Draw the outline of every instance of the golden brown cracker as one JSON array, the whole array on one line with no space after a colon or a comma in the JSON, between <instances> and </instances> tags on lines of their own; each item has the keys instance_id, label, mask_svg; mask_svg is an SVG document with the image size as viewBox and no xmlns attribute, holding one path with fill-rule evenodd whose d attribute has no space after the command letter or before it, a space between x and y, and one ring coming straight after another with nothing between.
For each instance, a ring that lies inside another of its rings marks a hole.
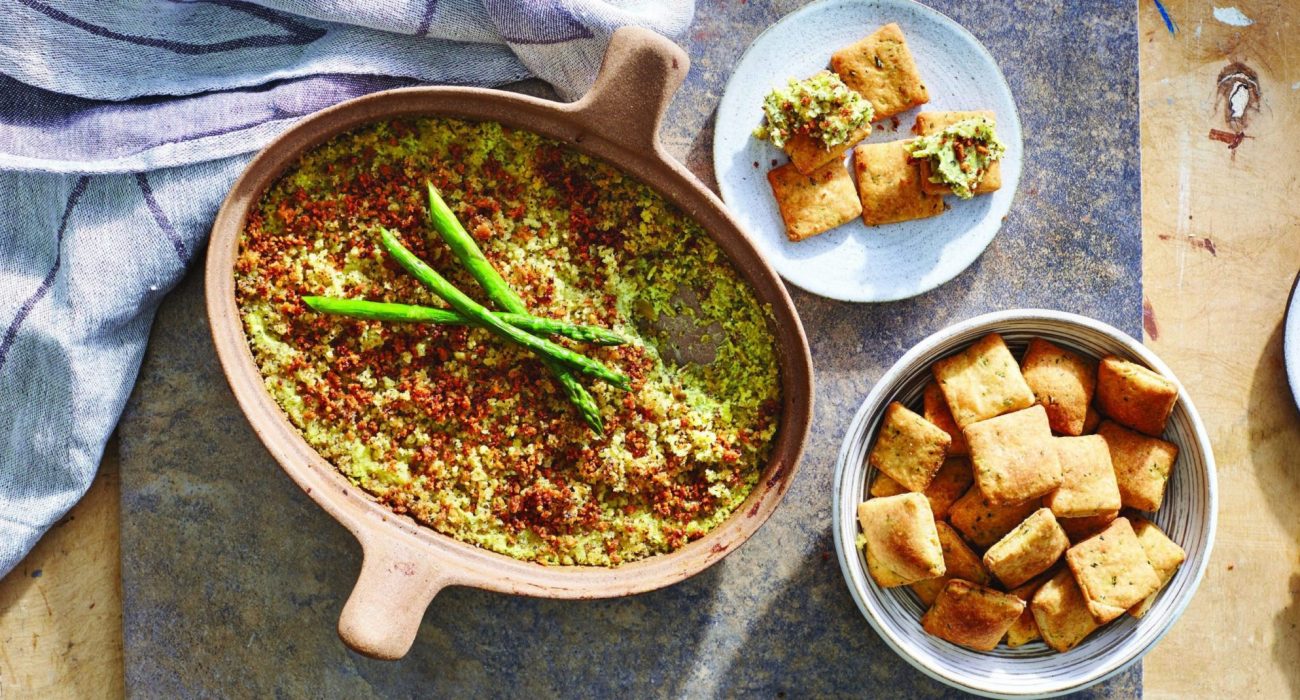
<instances>
[{"instance_id":1,"label":"golden brown cracker","mask_svg":"<svg viewBox=\"0 0 1300 700\"><path fill-rule=\"evenodd\" d=\"M1162 584L1127 518L1119 517L1100 533L1071 547L1066 553L1066 561L1080 587L1089 610L1096 621L1103 624L1117 617L1159 589Z\"/></svg>"},{"instance_id":2,"label":"golden brown cracker","mask_svg":"<svg viewBox=\"0 0 1300 700\"><path fill-rule=\"evenodd\" d=\"M1145 511L1157 511L1162 504L1165 490L1178 456L1178 445L1133 431L1107 419L1099 426L1097 435L1106 440L1123 505Z\"/></svg>"},{"instance_id":3,"label":"golden brown cracker","mask_svg":"<svg viewBox=\"0 0 1300 700\"><path fill-rule=\"evenodd\" d=\"M1076 437L1059 437L1053 439L1062 471L1062 484L1044 498L1044 502L1058 518L1070 518L1085 517L1117 512L1121 506L1121 496L1107 441L1100 435L1085 435Z\"/></svg>"},{"instance_id":4,"label":"golden brown cracker","mask_svg":"<svg viewBox=\"0 0 1300 700\"><path fill-rule=\"evenodd\" d=\"M961 352L937 361L932 366L932 371L956 423L962 428L976 422L1028 407L1034 403L1034 395L1022 375L1019 367L1000 335L991 332Z\"/></svg>"},{"instance_id":5,"label":"golden brown cracker","mask_svg":"<svg viewBox=\"0 0 1300 700\"><path fill-rule=\"evenodd\" d=\"M999 540L1040 507L1040 501L1033 500L1007 506L994 505L985 498L978 488L972 487L949 510L949 521L970 543L982 549L987 548Z\"/></svg>"},{"instance_id":6,"label":"golden brown cracker","mask_svg":"<svg viewBox=\"0 0 1300 700\"><path fill-rule=\"evenodd\" d=\"M1121 424L1148 435L1158 437L1163 433L1168 418L1178 398L1177 388L1171 381L1143 366L1109 355L1101 361L1098 370L1098 383L1096 394L1098 408L1104 415Z\"/></svg>"},{"instance_id":7,"label":"golden brown cracker","mask_svg":"<svg viewBox=\"0 0 1300 700\"><path fill-rule=\"evenodd\" d=\"M1039 633L1046 644L1055 651L1063 653L1076 646L1100 626L1089 610L1085 599L1071 571L1065 568L1040 587L1031 600L1029 607Z\"/></svg>"},{"instance_id":8,"label":"golden brown cracker","mask_svg":"<svg viewBox=\"0 0 1300 700\"><path fill-rule=\"evenodd\" d=\"M1147 556L1148 561L1159 576L1161 583L1161 590L1172 579L1177 570L1186 559L1186 554L1182 547L1172 540L1152 522L1139 518L1134 518L1131 522L1139 542ZM1142 618L1150 608L1159 594L1159 590L1129 610L1129 614L1136 618Z\"/></svg>"},{"instance_id":9,"label":"golden brown cracker","mask_svg":"<svg viewBox=\"0 0 1300 700\"><path fill-rule=\"evenodd\" d=\"M922 493L928 486L945 459L946 451L951 439L947 433L897 402L892 402L887 408L868 459L871 466L885 473L909 490Z\"/></svg>"},{"instance_id":10,"label":"golden brown cracker","mask_svg":"<svg viewBox=\"0 0 1300 700\"><path fill-rule=\"evenodd\" d=\"M832 68L846 84L869 100L874 108L874 119L879 120L902 112L929 101L928 89L922 79L899 26L890 22L865 38L834 53L831 59Z\"/></svg>"},{"instance_id":11,"label":"golden brown cracker","mask_svg":"<svg viewBox=\"0 0 1300 700\"><path fill-rule=\"evenodd\" d=\"M1022 374L1037 399L1045 408L1052 430L1062 435L1077 436L1083 434L1086 417L1096 386L1096 362L1040 338L1035 338L1030 341L1021 365Z\"/></svg>"},{"instance_id":12,"label":"golden brown cracker","mask_svg":"<svg viewBox=\"0 0 1300 700\"><path fill-rule=\"evenodd\" d=\"M943 575L945 571L942 547L928 499L918 493L909 493L881 498L872 498L858 506L858 517L864 536L868 569L874 580L882 587L896 587Z\"/></svg>"},{"instance_id":13,"label":"golden brown cracker","mask_svg":"<svg viewBox=\"0 0 1300 700\"><path fill-rule=\"evenodd\" d=\"M807 175L801 174L793 164L788 163L769 172L768 177L790 240L797 242L832 229L853 219L861 214L862 210L852 179L841 163L836 160Z\"/></svg>"},{"instance_id":14,"label":"golden brown cracker","mask_svg":"<svg viewBox=\"0 0 1300 700\"><path fill-rule=\"evenodd\" d=\"M943 197L927 194L922 190L918 165L909 158L905 140L882 143L864 143L854 149L853 167L859 196L862 206L862 217L865 224L874 226L932 217L944 212Z\"/></svg>"},{"instance_id":15,"label":"golden brown cracker","mask_svg":"<svg viewBox=\"0 0 1300 700\"><path fill-rule=\"evenodd\" d=\"M1007 588L1015 588L1031 580L1054 565L1070 545L1068 538L1057 522L1050 509L1040 508L987 550L983 558L984 566Z\"/></svg>"},{"instance_id":16,"label":"golden brown cracker","mask_svg":"<svg viewBox=\"0 0 1300 700\"><path fill-rule=\"evenodd\" d=\"M926 631L947 641L981 651L992 651L1024 609L1025 603L1015 596L961 580L955 579L950 581L921 620L922 626Z\"/></svg>"},{"instance_id":17,"label":"golden brown cracker","mask_svg":"<svg viewBox=\"0 0 1300 700\"><path fill-rule=\"evenodd\" d=\"M964 427L977 487L993 504L1018 503L1048 494L1062 484L1062 471L1044 409L1040 404L968 425Z\"/></svg>"}]
</instances>

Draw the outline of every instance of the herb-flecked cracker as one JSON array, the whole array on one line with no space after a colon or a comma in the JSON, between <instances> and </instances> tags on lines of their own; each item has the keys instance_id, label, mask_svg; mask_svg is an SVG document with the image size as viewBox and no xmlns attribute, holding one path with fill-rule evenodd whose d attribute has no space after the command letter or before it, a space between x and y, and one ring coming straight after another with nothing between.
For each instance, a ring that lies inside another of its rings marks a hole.
<instances>
[{"instance_id":1,"label":"herb-flecked cracker","mask_svg":"<svg viewBox=\"0 0 1300 700\"><path fill-rule=\"evenodd\" d=\"M970 119L987 119L996 130L996 118L994 112L987 110L973 111L922 112L917 115L913 130L917 134L923 136L934 134L956 123ZM997 160L991 163L979 182L972 190L975 195L991 193L1001 188L1001 161ZM919 163L922 185L926 192L937 195L950 194L952 190L950 184L931 182L932 172L928 159Z\"/></svg>"},{"instance_id":2,"label":"herb-flecked cracker","mask_svg":"<svg viewBox=\"0 0 1300 700\"><path fill-rule=\"evenodd\" d=\"M1044 502L1058 518L1084 517L1116 512L1121 508L1121 496L1107 441L1100 435L1085 435L1076 437L1060 437L1052 439L1061 465L1063 480L1059 487L1045 497Z\"/></svg>"},{"instance_id":3,"label":"herb-flecked cracker","mask_svg":"<svg viewBox=\"0 0 1300 700\"><path fill-rule=\"evenodd\" d=\"M903 486L914 492L924 492L945 459L947 448L951 440L949 435L900 403L894 402L887 407L874 444L868 458L869 464L887 474Z\"/></svg>"},{"instance_id":4,"label":"herb-flecked cracker","mask_svg":"<svg viewBox=\"0 0 1300 700\"><path fill-rule=\"evenodd\" d=\"M1150 563L1128 519L1120 516L1100 533L1070 548L1066 553L1066 561L1080 587L1089 610L1096 621L1103 624L1117 617L1159 589L1161 585L1160 578Z\"/></svg>"},{"instance_id":5,"label":"herb-flecked cracker","mask_svg":"<svg viewBox=\"0 0 1300 700\"><path fill-rule=\"evenodd\" d=\"M1039 633L1046 644L1054 650L1063 653L1074 647L1101 626L1089 610L1086 600L1071 571L1065 569L1043 584L1034 595L1029 605Z\"/></svg>"},{"instance_id":6,"label":"herb-flecked cracker","mask_svg":"<svg viewBox=\"0 0 1300 700\"><path fill-rule=\"evenodd\" d=\"M1046 409L1052 430L1063 435L1076 436L1083 434L1087 414L1096 386L1096 362L1040 338L1035 338L1030 341L1021 365L1023 375L1038 401Z\"/></svg>"},{"instance_id":7,"label":"herb-flecked cracker","mask_svg":"<svg viewBox=\"0 0 1300 700\"><path fill-rule=\"evenodd\" d=\"M976 422L1028 407L1034 403L1033 392L1025 381L1019 366L999 334L990 333L961 352L937 361L932 366L932 372L946 400L955 421L962 428Z\"/></svg>"},{"instance_id":8,"label":"herb-flecked cracker","mask_svg":"<svg viewBox=\"0 0 1300 700\"><path fill-rule=\"evenodd\" d=\"M1108 417L1128 427L1151 436L1160 436L1163 432L1168 418L1178 398L1177 388L1171 381L1143 366L1109 355L1101 361L1098 370L1098 382L1096 397L1099 410Z\"/></svg>"},{"instance_id":9,"label":"herb-flecked cracker","mask_svg":"<svg viewBox=\"0 0 1300 700\"><path fill-rule=\"evenodd\" d=\"M921 620L922 626L929 633L956 644L980 651L992 651L1024 609L1025 603L1015 596L965 581L955 579L950 581Z\"/></svg>"},{"instance_id":10,"label":"herb-flecked cracker","mask_svg":"<svg viewBox=\"0 0 1300 700\"><path fill-rule=\"evenodd\" d=\"M1034 500L1005 506L995 505L988 501L977 487L972 487L949 510L949 521L970 542L977 547L984 549L994 544L1040 507L1040 501Z\"/></svg>"},{"instance_id":11,"label":"herb-flecked cracker","mask_svg":"<svg viewBox=\"0 0 1300 700\"><path fill-rule=\"evenodd\" d=\"M1161 580L1161 589L1167 585L1186 558L1186 554L1182 547L1169 538L1160 528L1150 521L1139 518L1133 518L1132 525L1139 542L1147 556L1149 562ZM1153 604L1160 591L1157 591L1129 610L1129 614L1136 618L1142 618Z\"/></svg>"},{"instance_id":12,"label":"herb-flecked cracker","mask_svg":"<svg viewBox=\"0 0 1300 700\"><path fill-rule=\"evenodd\" d=\"M1177 459L1179 449L1176 444L1136 432L1108 420L1099 425L1097 434L1106 441L1109 451L1123 505L1145 511L1154 511L1160 509L1169 478Z\"/></svg>"},{"instance_id":13,"label":"herb-flecked cracker","mask_svg":"<svg viewBox=\"0 0 1300 700\"><path fill-rule=\"evenodd\" d=\"M832 229L859 216L862 210L853 181L842 164L837 159L806 175L802 174L791 162L770 171L767 176L775 197L790 240L797 242Z\"/></svg>"},{"instance_id":14,"label":"herb-flecked cracker","mask_svg":"<svg viewBox=\"0 0 1300 700\"><path fill-rule=\"evenodd\" d=\"M929 101L928 89L921 77L901 29L896 23L889 23L865 38L832 54L831 67L844 83L868 99L874 108L874 120L889 117Z\"/></svg>"},{"instance_id":15,"label":"herb-flecked cracker","mask_svg":"<svg viewBox=\"0 0 1300 700\"><path fill-rule=\"evenodd\" d=\"M892 142L859 144L854 150L853 167L862 209L862 217L865 224L872 226L928 218L943 213L945 207L943 197L923 192L918 165L909 158L906 139Z\"/></svg>"},{"instance_id":16,"label":"herb-flecked cracker","mask_svg":"<svg viewBox=\"0 0 1300 700\"><path fill-rule=\"evenodd\" d=\"M1000 540L987 550L983 558L984 565L1006 588L1014 588L1024 584L1048 569L1055 564L1070 545L1068 538L1049 509L1041 507Z\"/></svg>"},{"instance_id":17,"label":"herb-flecked cracker","mask_svg":"<svg viewBox=\"0 0 1300 700\"><path fill-rule=\"evenodd\" d=\"M1062 471L1044 409L1040 404L1024 409L969 425L963 430L968 443L977 487L993 504L1018 503L1047 494L1062 484Z\"/></svg>"},{"instance_id":18,"label":"herb-flecked cracker","mask_svg":"<svg viewBox=\"0 0 1300 700\"><path fill-rule=\"evenodd\" d=\"M878 585L886 588L907 585L918 581L943 575L945 571L942 547L928 500L920 493L908 493L882 498L872 498L858 506L858 516L864 539L869 572Z\"/></svg>"}]
</instances>

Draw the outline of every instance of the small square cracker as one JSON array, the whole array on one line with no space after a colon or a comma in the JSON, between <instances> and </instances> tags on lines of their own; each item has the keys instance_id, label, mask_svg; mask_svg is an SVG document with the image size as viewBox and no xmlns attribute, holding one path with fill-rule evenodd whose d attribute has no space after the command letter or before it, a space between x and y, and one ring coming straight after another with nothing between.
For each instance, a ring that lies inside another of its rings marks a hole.
<instances>
[{"instance_id":1,"label":"small square cracker","mask_svg":"<svg viewBox=\"0 0 1300 700\"><path fill-rule=\"evenodd\" d=\"M789 157L791 162L800 173L809 174L833 161L842 161L844 155L853 146L870 136L872 128L871 123L865 123L850 133L845 141L829 149L823 146L821 141L804 133L799 133L787 140L783 149Z\"/></svg>"},{"instance_id":2,"label":"small square cracker","mask_svg":"<svg viewBox=\"0 0 1300 700\"><path fill-rule=\"evenodd\" d=\"M953 504L965 494L973 482L973 476L968 461L962 458L948 458L935 474L930 484L923 493L930 502L936 520L946 519ZM908 493L909 490L881 471L873 481L868 494L873 497L881 497Z\"/></svg>"},{"instance_id":3,"label":"small square cracker","mask_svg":"<svg viewBox=\"0 0 1300 700\"><path fill-rule=\"evenodd\" d=\"M959 533L946 522L937 521L936 526L943 552L946 571L943 576L914 583L911 587L926 606L931 606L949 580L958 579L986 586L990 580L990 575L980 558L961 537Z\"/></svg>"},{"instance_id":4,"label":"small square cracker","mask_svg":"<svg viewBox=\"0 0 1300 700\"><path fill-rule=\"evenodd\" d=\"M923 396L923 417L950 434L952 441L948 451L949 455L968 455L968 449L964 437L951 412L940 388L936 381L931 381L926 386Z\"/></svg>"},{"instance_id":5,"label":"small square cracker","mask_svg":"<svg viewBox=\"0 0 1300 700\"><path fill-rule=\"evenodd\" d=\"M1096 362L1039 338L1030 340L1021 365L1022 374L1038 401L1046 409L1052 430L1063 435L1077 436L1083 434L1087 412L1096 386Z\"/></svg>"},{"instance_id":6,"label":"small square cracker","mask_svg":"<svg viewBox=\"0 0 1300 700\"><path fill-rule=\"evenodd\" d=\"M976 547L986 548L994 544L1040 507L1040 502L1036 500L1005 506L994 505L987 500L977 487L972 487L949 510L949 521L959 531Z\"/></svg>"},{"instance_id":7,"label":"small square cracker","mask_svg":"<svg viewBox=\"0 0 1300 700\"><path fill-rule=\"evenodd\" d=\"M999 335L991 332L961 352L936 361L932 366L932 370L957 425L962 428L976 422L1028 407L1034 403L1033 392L1023 378L1018 364Z\"/></svg>"},{"instance_id":8,"label":"small square cracker","mask_svg":"<svg viewBox=\"0 0 1300 700\"><path fill-rule=\"evenodd\" d=\"M1062 484L1062 471L1045 412L1041 405L1034 406L966 426L964 432L969 448L976 486L994 504L1018 503L1047 494Z\"/></svg>"},{"instance_id":9,"label":"small square cracker","mask_svg":"<svg viewBox=\"0 0 1300 700\"><path fill-rule=\"evenodd\" d=\"M1186 552L1154 524L1144 519L1134 518L1131 523L1149 562L1155 570L1161 581L1161 589L1167 585L1186 558ZM1157 591L1129 610L1129 614L1136 618L1143 617L1153 604L1159 592Z\"/></svg>"},{"instance_id":10,"label":"small square cracker","mask_svg":"<svg viewBox=\"0 0 1300 700\"><path fill-rule=\"evenodd\" d=\"M1057 562L1070 545L1068 538L1049 509L1041 507L1000 540L987 550L983 558L984 565L1006 588L1014 588L1022 585L1048 569Z\"/></svg>"},{"instance_id":11,"label":"small square cracker","mask_svg":"<svg viewBox=\"0 0 1300 700\"><path fill-rule=\"evenodd\" d=\"M862 210L852 179L839 161L835 160L807 175L801 174L793 164L788 163L770 171L767 176L775 197L790 240L797 242L832 229L859 216Z\"/></svg>"},{"instance_id":12,"label":"small square cracker","mask_svg":"<svg viewBox=\"0 0 1300 700\"><path fill-rule=\"evenodd\" d=\"M908 493L882 498L873 498L858 505L858 518L864 535L868 570L880 587L896 587L943 575L945 570L942 548L933 516L927 499L919 493Z\"/></svg>"},{"instance_id":13,"label":"small square cracker","mask_svg":"<svg viewBox=\"0 0 1300 700\"><path fill-rule=\"evenodd\" d=\"M1089 610L1085 599L1071 571L1064 569L1042 585L1034 595L1029 606L1039 633L1046 644L1057 652L1064 653L1075 646L1100 626Z\"/></svg>"},{"instance_id":14,"label":"small square cracker","mask_svg":"<svg viewBox=\"0 0 1300 700\"><path fill-rule=\"evenodd\" d=\"M862 209L863 222L870 226L894 223L932 217L943 213L945 204L942 197L925 193L922 189L918 165L910 159L906 146L907 140L880 143L863 143L854 149L853 168Z\"/></svg>"},{"instance_id":15,"label":"small square cracker","mask_svg":"<svg viewBox=\"0 0 1300 700\"><path fill-rule=\"evenodd\" d=\"M1088 609L1097 622L1104 624L1117 617L1159 589L1161 584L1159 577L1150 563L1128 519L1120 516L1101 532L1067 550L1066 561L1079 585Z\"/></svg>"},{"instance_id":16,"label":"small square cracker","mask_svg":"<svg viewBox=\"0 0 1300 700\"><path fill-rule=\"evenodd\" d=\"M942 466L951 437L944 431L897 402L892 402L887 408L868 459L871 466L887 474L910 491L923 492L928 487L936 472Z\"/></svg>"},{"instance_id":17,"label":"small square cracker","mask_svg":"<svg viewBox=\"0 0 1300 700\"><path fill-rule=\"evenodd\" d=\"M1123 505L1145 511L1154 511L1160 509L1169 477L1177 459L1179 448L1175 444L1130 430L1108 419L1099 426L1097 434L1106 441Z\"/></svg>"},{"instance_id":18,"label":"small square cracker","mask_svg":"<svg viewBox=\"0 0 1300 700\"><path fill-rule=\"evenodd\" d=\"M1098 369L1097 402L1100 412L1121 424L1145 434L1158 437L1163 433L1168 418L1178 398L1177 388L1172 382L1146 367L1112 356L1102 359Z\"/></svg>"},{"instance_id":19,"label":"small square cracker","mask_svg":"<svg viewBox=\"0 0 1300 700\"><path fill-rule=\"evenodd\" d=\"M1024 601L1012 595L961 580L955 579L950 581L921 620L922 626L926 631L947 641L981 651L992 651L1026 607Z\"/></svg>"},{"instance_id":20,"label":"small square cracker","mask_svg":"<svg viewBox=\"0 0 1300 700\"><path fill-rule=\"evenodd\" d=\"M895 115L929 101L928 90L921 78L902 31L896 23L888 23L867 37L832 54L830 67L850 88L861 94L871 102L876 120Z\"/></svg>"},{"instance_id":21,"label":"small square cracker","mask_svg":"<svg viewBox=\"0 0 1300 700\"><path fill-rule=\"evenodd\" d=\"M1121 496L1107 441L1100 435L1087 435L1075 437L1059 437L1052 440L1061 465L1063 480L1062 485L1044 498L1044 502L1059 518L1072 518L1094 516L1118 511L1121 506Z\"/></svg>"},{"instance_id":22,"label":"small square cracker","mask_svg":"<svg viewBox=\"0 0 1300 700\"><path fill-rule=\"evenodd\" d=\"M983 118L992 122L996 131L996 118L994 112L986 110L974 111L924 112L918 114L913 128L913 132L923 136L932 134L954 124L968 119ZM971 190L975 194L988 194L1001 188L1001 160L991 163L978 184ZM919 162L922 187L927 193L939 195L951 194L951 185L931 181L932 172L928 158Z\"/></svg>"}]
</instances>

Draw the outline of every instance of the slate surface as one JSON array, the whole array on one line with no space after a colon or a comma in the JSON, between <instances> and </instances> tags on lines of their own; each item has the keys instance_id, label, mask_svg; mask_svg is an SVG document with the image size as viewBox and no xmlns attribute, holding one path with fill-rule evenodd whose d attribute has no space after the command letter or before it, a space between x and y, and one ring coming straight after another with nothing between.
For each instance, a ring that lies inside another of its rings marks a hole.
<instances>
[{"instance_id":1,"label":"slate surface","mask_svg":"<svg viewBox=\"0 0 1300 700\"><path fill-rule=\"evenodd\" d=\"M882 305L850 305L793 292L812 344L817 377L815 421L802 467L783 505L749 543L712 569L669 589L620 600L560 603L450 588L433 600L411 655L399 663L375 662L348 652L334 635L338 613L358 571L360 550L348 534L298 491L263 449L239 412L221 374L206 327L201 277L196 270L163 305L137 386L121 424L123 590L127 689L138 697L360 697L871 696L946 697L955 693L915 671L880 642L852 604L834 559L829 524L831 474L842 433L875 379L912 344L938 328L989 310L1037 305L1096 316L1138 336L1141 314L1136 8L1134 2L967 3L931 2L970 29L997 57L1015 93L1026 133L1025 179L1004 229L977 263L951 283L913 300ZM711 182L711 116L734 61L757 33L801 2L701 2L687 44L694 66L666 121L664 140L701 177ZM1134 668L1087 694L1098 698L1140 696L1140 671Z\"/></svg>"}]
</instances>

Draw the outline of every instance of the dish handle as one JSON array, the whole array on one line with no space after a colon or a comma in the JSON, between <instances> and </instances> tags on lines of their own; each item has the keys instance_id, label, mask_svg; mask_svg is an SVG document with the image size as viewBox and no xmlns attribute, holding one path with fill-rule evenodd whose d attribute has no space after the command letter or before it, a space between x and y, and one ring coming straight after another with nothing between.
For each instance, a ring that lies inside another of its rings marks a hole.
<instances>
[{"instance_id":1,"label":"dish handle","mask_svg":"<svg viewBox=\"0 0 1300 700\"><path fill-rule=\"evenodd\" d=\"M612 36L593 86L581 99L566 106L589 130L602 135L609 140L636 149L645 148L657 153L661 151L658 135L664 113L689 70L690 61L685 51L668 39L648 29L628 26L618 29Z\"/></svg>"},{"instance_id":2,"label":"dish handle","mask_svg":"<svg viewBox=\"0 0 1300 700\"><path fill-rule=\"evenodd\" d=\"M435 594L452 582L426 554L397 538L359 536L364 553L359 577L342 611L338 626L339 636L346 645L357 652L370 657L385 660L398 660L408 652L414 641L426 610Z\"/></svg>"}]
</instances>

